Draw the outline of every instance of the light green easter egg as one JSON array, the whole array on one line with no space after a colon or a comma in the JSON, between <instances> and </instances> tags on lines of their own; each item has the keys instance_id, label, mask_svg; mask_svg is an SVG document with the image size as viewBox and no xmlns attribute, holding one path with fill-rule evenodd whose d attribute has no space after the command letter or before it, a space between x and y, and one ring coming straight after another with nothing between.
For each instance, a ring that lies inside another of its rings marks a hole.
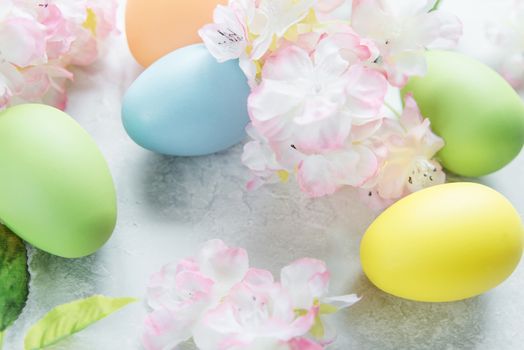
<instances>
[{"instance_id":1,"label":"light green easter egg","mask_svg":"<svg viewBox=\"0 0 524 350\"><path fill-rule=\"evenodd\" d=\"M40 249L59 256L73 258L88 255L96 251L109 239L116 222L116 196L113 182L107 163L91 137L70 117L62 111L45 105L27 104L12 107L0 113L0 219L18 236Z\"/></svg>"},{"instance_id":2,"label":"light green easter egg","mask_svg":"<svg viewBox=\"0 0 524 350\"><path fill-rule=\"evenodd\" d=\"M424 116L430 119L433 131L444 139L447 145L437 154L444 167L458 175L475 177L485 175L501 169L518 155L524 144L524 105L520 97L500 75L482 63L459 53L444 51L428 51L426 55L428 66L428 73L423 77L413 77L403 90L404 94L412 92Z\"/></svg>"}]
</instances>

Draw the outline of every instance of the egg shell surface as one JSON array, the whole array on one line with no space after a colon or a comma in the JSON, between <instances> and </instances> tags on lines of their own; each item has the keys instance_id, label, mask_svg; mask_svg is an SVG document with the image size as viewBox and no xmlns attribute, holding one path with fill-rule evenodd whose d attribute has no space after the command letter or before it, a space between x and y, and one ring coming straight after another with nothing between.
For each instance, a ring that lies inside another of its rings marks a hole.
<instances>
[{"instance_id":1,"label":"egg shell surface","mask_svg":"<svg viewBox=\"0 0 524 350\"><path fill-rule=\"evenodd\" d=\"M112 178L106 161L90 135L65 113L50 106L37 104L26 104L8 108L0 113L0 219L16 234L34 246L49 253L63 257L74 258L89 255L101 247L110 238L116 223L116 194Z\"/></svg>"},{"instance_id":2,"label":"egg shell surface","mask_svg":"<svg viewBox=\"0 0 524 350\"><path fill-rule=\"evenodd\" d=\"M226 4L228 0L193 0L189 1L179 0L128 0L126 5L125 24L127 41L131 52L135 58L142 66L147 67L163 56L176 49L192 44L198 43L202 41L198 34L198 30L204 25L212 22L214 8L219 4Z\"/></svg>"},{"instance_id":3,"label":"egg shell surface","mask_svg":"<svg viewBox=\"0 0 524 350\"><path fill-rule=\"evenodd\" d=\"M472 183L451 183L431 187L412 194L400 200L382 213L370 226L362 239L360 251L363 269L370 281L385 292L410 300L430 302L442 302L459 300L475 296L490 290L506 279L515 269L521 258L523 246L523 231L520 215L506 198L497 192L483 185Z\"/></svg>"},{"instance_id":4,"label":"egg shell surface","mask_svg":"<svg viewBox=\"0 0 524 350\"><path fill-rule=\"evenodd\" d=\"M245 128L249 121L247 109L247 98L250 91L246 78L240 69L236 60L219 63L211 55L202 43L177 50L163 57L143 72L129 88L124 97L122 111L123 124L130 137L138 144L145 148L161 154L184 156L194 156L214 153L235 145L245 138Z\"/></svg>"},{"instance_id":5,"label":"egg shell surface","mask_svg":"<svg viewBox=\"0 0 524 350\"><path fill-rule=\"evenodd\" d=\"M428 73L422 77L412 77L402 91L404 94L412 92L420 108L423 116L430 119L432 130L444 139L446 145L438 154L438 158L445 168L456 174L469 177L478 177L497 171L513 160L520 152L524 144L524 104L522 100L509 84L496 72L482 63L462 54L448 51L428 51L426 55L428 67Z\"/></svg>"}]
</instances>

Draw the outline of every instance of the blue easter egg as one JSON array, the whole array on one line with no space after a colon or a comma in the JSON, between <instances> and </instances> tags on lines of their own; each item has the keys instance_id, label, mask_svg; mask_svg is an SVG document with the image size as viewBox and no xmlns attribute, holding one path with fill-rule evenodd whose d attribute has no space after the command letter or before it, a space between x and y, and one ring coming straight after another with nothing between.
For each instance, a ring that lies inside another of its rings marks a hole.
<instances>
[{"instance_id":1,"label":"blue easter egg","mask_svg":"<svg viewBox=\"0 0 524 350\"><path fill-rule=\"evenodd\" d=\"M245 77L239 67L237 60L219 63L211 55L203 44L196 44L173 51L154 63L140 75L127 91L124 97L122 111L123 124L130 137L139 145L154 152L171 155L186 156L204 155L221 151L243 140L245 136L245 127L249 121L247 109L247 99L250 90Z\"/></svg>"}]
</instances>

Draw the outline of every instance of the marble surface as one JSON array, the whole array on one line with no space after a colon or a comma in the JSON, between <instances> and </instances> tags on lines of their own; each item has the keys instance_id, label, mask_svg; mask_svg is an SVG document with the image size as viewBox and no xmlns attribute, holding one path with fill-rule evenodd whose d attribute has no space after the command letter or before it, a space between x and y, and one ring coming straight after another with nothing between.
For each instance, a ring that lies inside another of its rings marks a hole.
<instances>
[{"instance_id":1,"label":"marble surface","mask_svg":"<svg viewBox=\"0 0 524 350\"><path fill-rule=\"evenodd\" d=\"M108 161L117 186L119 215L117 227L110 241L96 254L82 259L70 260L54 257L30 247L30 269L32 276L29 301L21 317L8 332L4 349L13 350L22 349L23 336L28 327L53 306L95 293L143 298L149 275L166 263L186 256L205 240L218 237L230 244L243 246L249 251L252 265L269 269L276 273L280 267L297 258L308 256L325 260L333 272L331 291L335 294L355 292L364 297L359 303L336 316L333 324L340 336L330 350L360 349L495 349L500 350L521 349L524 342L523 322L524 306L524 263L501 286L481 296L460 302L433 304L411 302L390 296L373 287L361 271L358 252L361 236L376 214L360 203L354 190L344 190L331 197L314 200L305 198L293 184L268 186L254 192L247 192L244 185L249 175L240 162L241 145L215 155L192 158L181 158L156 155L137 146L127 136L120 122L121 97L141 70L130 55L123 34L110 43L107 55L92 68L77 71L67 111L94 137ZM80 350L141 349L139 337L145 312L143 304L138 302L50 349L71 349ZM462 17L466 28L460 49L489 62L493 57L482 36L483 19L491 16L493 7L470 0L444 1L444 6ZM504 193L520 211L524 214L524 153L500 172L478 180ZM195 349L190 343L181 349Z\"/></svg>"}]
</instances>

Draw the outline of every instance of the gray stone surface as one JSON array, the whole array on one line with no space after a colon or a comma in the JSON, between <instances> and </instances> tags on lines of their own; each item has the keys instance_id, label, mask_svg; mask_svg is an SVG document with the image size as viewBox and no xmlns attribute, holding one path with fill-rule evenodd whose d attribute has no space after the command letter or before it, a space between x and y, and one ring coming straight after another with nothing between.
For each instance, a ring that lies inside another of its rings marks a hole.
<instances>
[{"instance_id":1,"label":"gray stone surface","mask_svg":"<svg viewBox=\"0 0 524 350\"><path fill-rule=\"evenodd\" d=\"M499 287L479 297L455 303L428 304L407 301L387 295L373 287L362 274L358 253L360 238L376 214L363 205L352 190L344 190L329 198L311 200L304 197L293 184L268 186L254 192L247 192L244 187L248 174L240 162L241 145L212 156L192 158L167 157L154 154L140 148L127 137L120 122L121 96L141 70L129 55L123 35L110 44L108 55L95 66L77 72L75 85L71 89L68 111L95 139L107 158L117 186L119 213L118 225L112 239L96 255L75 260L57 258L30 248L32 279L29 302L22 316L8 332L5 348L9 350L22 349L24 331L54 305L96 293L143 298L149 275L166 263L189 255L201 242L218 236L231 245L241 245L249 250L252 265L267 268L276 273L281 266L299 257L309 256L325 260L332 271L332 293L356 292L364 297L359 303L338 315L333 323L340 336L330 350L357 349L361 350L390 349L482 349L505 350L522 349L524 342L523 322L524 304L524 268L523 263L512 276ZM79 334L51 348L81 350L140 349L139 337L145 310L142 303L136 303ZM470 0L445 1L445 6L461 15L466 25L466 34L460 49L485 58L486 49L479 33L483 16L489 16L489 7ZM520 155L514 162L500 172L479 180L506 194L520 212L524 212L524 155ZM182 349L195 349L189 344Z\"/></svg>"}]
</instances>

